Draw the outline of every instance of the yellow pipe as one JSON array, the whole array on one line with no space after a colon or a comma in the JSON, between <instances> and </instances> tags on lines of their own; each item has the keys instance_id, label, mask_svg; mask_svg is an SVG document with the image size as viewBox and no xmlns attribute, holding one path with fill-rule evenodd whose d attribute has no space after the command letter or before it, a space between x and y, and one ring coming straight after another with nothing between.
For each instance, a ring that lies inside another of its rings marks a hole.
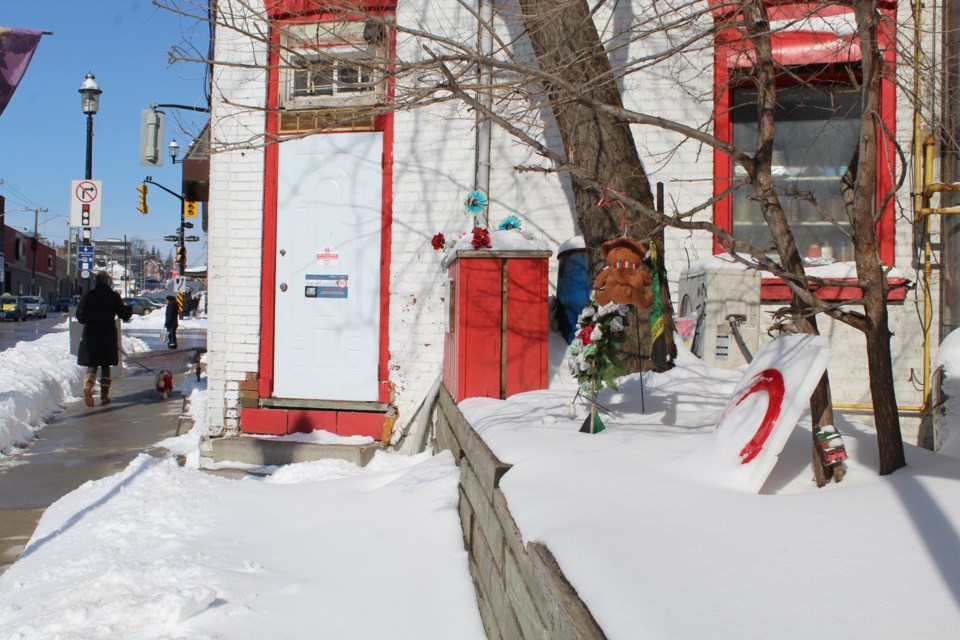
<instances>
[{"instance_id":1,"label":"yellow pipe","mask_svg":"<svg viewBox=\"0 0 960 640\"><path fill-rule=\"evenodd\" d=\"M914 145L914 186L914 206L915 216L922 208L923 204L922 173L923 143L921 109L921 102L920 98L922 86L920 66L922 53L921 42L921 36L922 2L914 2L914 52L913 61L914 83L914 94L915 98L913 108L914 114L913 131Z\"/></svg>"},{"instance_id":2,"label":"yellow pipe","mask_svg":"<svg viewBox=\"0 0 960 640\"><path fill-rule=\"evenodd\" d=\"M932 251L929 235L930 229L930 218L927 214L922 216L923 222L924 254L923 272L924 288L924 318L922 388L922 402L925 409L930 406L931 333L932 318L931 285L932 263L931 257ZM923 185L930 185L933 181L933 172L935 141L934 136L930 135L924 140ZM929 196L924 195L921 210L929 207ZM926 189L922 189L925 194Z\"/></svg>"},{"instance_id":3,"label":"yellow pipe","mask_svg":"<svg viewBox=\"0 0 960 640\"><path fill-rule=\"evenodd\" d=\"M952 183L954 184L934 183L925 185L925 192L928 194L944 191L945 192L960 191L960 184Z\"/></svg>"},{"instance_id":4,"label":"yellow pipe","mask_svg":"<svg viewBox=\"0 0 960 640\"><path fill-rule=\"evenodd\" d=\"M943 215L952 214L956 214L960 213L960 209L934 208L921 208L920 212L919 210L920 215L927 216L936 214Z\"/></svg>"},{"instance_id":5,"label":"yellow pipe","mask_svg":"<svg viewBox=\"0 0 960 640\"><path fill-rule=\"evenodd\" d=\"M872 404L860 404L854 403L850 404L836 403L832 405L834 409L843 410L856 410L873 411L874 407ZM923 412L925 409L925 405L898 405L896 410L904 412Z\"/></svg>"}]
</instances>

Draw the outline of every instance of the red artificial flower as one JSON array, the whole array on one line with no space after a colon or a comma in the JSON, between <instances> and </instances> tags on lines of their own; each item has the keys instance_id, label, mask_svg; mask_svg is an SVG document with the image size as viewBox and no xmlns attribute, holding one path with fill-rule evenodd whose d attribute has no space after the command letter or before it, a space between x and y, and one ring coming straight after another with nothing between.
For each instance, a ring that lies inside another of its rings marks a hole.
<instances>
[{"instance_id":1,"label":"red artificial flower","mask_svg":"<svg viewBox=\"0 0 960 640\"><path fill-rule=\"evenodd\" d=\"M489 231L487 229L479 227L474 227L473 232L473 238L471 242L472 246L477 249L486 247L487 248L491 248Z\"/></svg>"},{"instance_id":2,"label":"red artificial flower","mask_svg":"<svg viewBox=\"0 0 960 640\"><path fill-rule=\"evenodd\" d=\"M438 233L432 238L431 243L434 250L442 250L445 246L446 241L444 236L442 233Z\"/></svg>"},{"instance_id":3,"label":"red artificial flower","mask_svg":"<svg viewBox=\"0 0 960 640\"><path fill-rule=\"evenodd\" d=\"M586 326L581 329L578 335L582 342L584 346L586 346L592 343L591 335L593 330L593 326Z\"/></svg>"}]
</instances>

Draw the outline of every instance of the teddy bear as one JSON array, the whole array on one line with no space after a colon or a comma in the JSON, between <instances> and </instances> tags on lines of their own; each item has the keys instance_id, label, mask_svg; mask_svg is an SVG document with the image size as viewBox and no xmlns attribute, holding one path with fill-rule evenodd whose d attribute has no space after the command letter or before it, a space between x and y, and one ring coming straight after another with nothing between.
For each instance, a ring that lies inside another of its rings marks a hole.
<instances>
[{"instance_id":1,"label":"teddy bear","mask_svg":"<svg viewBox=\"0 0 960 640\"><path fill-rule=\"evenodd\" d=\"M653 294L650 288L652 284L652 275L642 264L647 255L647 247L626 236L607 240L601 247L601 256L607 265L597 277L594 284L596 302L602 306L612 301L618 304L633 305L641 309L649 308L653 301Z\"/></svg>"}]
</instances>

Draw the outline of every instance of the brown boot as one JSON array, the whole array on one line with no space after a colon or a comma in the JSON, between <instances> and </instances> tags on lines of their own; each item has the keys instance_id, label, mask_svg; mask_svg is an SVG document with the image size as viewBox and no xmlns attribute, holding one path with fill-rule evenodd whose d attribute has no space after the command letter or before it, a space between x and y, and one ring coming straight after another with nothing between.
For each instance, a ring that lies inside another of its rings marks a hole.
<instances>
[{"instance_id":1,"label":"brown boot","mask_svg":"<svg viewBox=\"0 0 960 640\"><path fill-rule=\"evenodd\" d=\"M89 407L93 407L94 405L93 390L96 383L96 375L88 373L84 375L83 381L84 385L83 389L85 406Z\"/></svg>"},{"instance_id":2,"label":"brown boot","mask_svg":"<svg viewBox=\"0 0 960 640\"><path fill-rule=\"evenodd\" d=\"M101 404L104 405L108 404L112 401L109 397L109 393L111 384L111 378L100 378L100 392Z\"/></svg>"}]
</instances>

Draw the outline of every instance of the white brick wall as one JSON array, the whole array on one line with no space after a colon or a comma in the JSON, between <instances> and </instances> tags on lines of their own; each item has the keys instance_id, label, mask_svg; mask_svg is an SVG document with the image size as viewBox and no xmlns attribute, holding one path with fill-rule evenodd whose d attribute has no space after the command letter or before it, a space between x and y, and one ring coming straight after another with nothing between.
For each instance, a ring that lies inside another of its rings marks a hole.
<instances>
[{"instance_id":1,"label":"white brick wall","mask_svg":"<svg viewBox=\"0 0 960 640\"><path fill-rule=\"evenodd\" d=\"M395 115L392 238L389 292L389 372L396 389L401 429L441 369L445 278L438 253L430 247L430 238L441 230L450 240L473 226L461 208L464 196L474 185L476 125L472 111L452 103ZM214 156L211 169L209 382L211 431L235 429L239 382L258 365L260 268L262 239L263 155L259 148L241 148L244 141L263 133L263 113L231 107L226 102L263 105L266 89L264 71L225 66L216 69L213 120L214 144L242 145ZM544 240L553 251L577 231L566 181L562 176L515 172L515 166L543 162L495 127L492 146L490 226L494 227L510 213L522 218L525 230ZM684 58L683 64L627 77L624 81L626 107L700 127L709 121L712 109L712 76L712 50L705 48ZM652 127L634 127L639 151L652 183L665 182L667 212L684 211L712 196L712 150ZM861 334L823 319L820 328L832 341L835 355L830 370L835 400L840 403L869 403ZM911 368L920 376L922 332L912 294L907 303L890 307L899 404L919 404L920 397L909 377ZM452 0L400 0L397 16L400 23L471 42L477 38L470 13ZM678 276L688 262L712 254L712 239L706 234L667 229L666 263L674 293ZM266 50L222 29L217 33L217 54L243 62L263 62ZM897 216L896 266L911 274L912 233L909 214ZM601 15L603 24L642 22L647 2L616 3L618 16ZM403 34L398 37L398 56L407 60L423 57L419 42ZM903 99L898 109L898 140L909 144L911 112ZM663 37L632 46L630 57L640 58L640 46L663 51L671 44ZM898 211L910 212L909 183L899 195ZM550 259L552 283L556 259ZM516 28L502 34L517 36Z\"/></svg>"},{"instance_id":2,"label":"white brick wall","mask_svg":"<svg viewBox=\"0 0 960 640\"><path fill-rule=\"evenodd\" d=\"M239 381L258 369L260 285L263 203L263 150L256 145L257 136L263 134L266 90L266 48L244 36L245 24L256 27L257 22L237 23L237 29L219 28L216 35L216 59L251 66L247 68L233 64L214 67L211 142L217 152L211 156L210 214L208 233L209 287L208 310L208 422L211 435L235 432L238 422ZM229 0L219 2L222 15L239 15L240 4Z\"/></svg>"}]
</instances>

